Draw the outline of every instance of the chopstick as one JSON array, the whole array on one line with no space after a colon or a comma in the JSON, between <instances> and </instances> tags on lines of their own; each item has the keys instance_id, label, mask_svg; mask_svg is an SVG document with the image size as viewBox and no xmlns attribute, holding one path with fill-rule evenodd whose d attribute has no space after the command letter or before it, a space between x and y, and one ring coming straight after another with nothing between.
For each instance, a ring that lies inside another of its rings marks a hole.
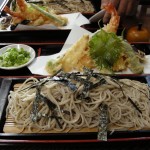
<instances>
[{"instance_id":1,"label":"chopstick","mask_svg":"<svg viewBox=\"0 0 150 150\"><path fill-rule=\"evenodd\" d=\"M0 6L0 17L1 15L1 14L4 8L7 4L9 1L10 0L3 0L2 4Z\"/></svg>"}]
</instances>

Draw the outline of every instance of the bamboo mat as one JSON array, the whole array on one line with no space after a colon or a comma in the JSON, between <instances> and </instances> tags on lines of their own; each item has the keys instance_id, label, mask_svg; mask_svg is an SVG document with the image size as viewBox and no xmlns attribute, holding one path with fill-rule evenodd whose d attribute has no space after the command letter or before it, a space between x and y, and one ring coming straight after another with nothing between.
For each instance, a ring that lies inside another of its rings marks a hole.
<instances>
[{"instance_id":1,"label":"bamboo mat","mask_svg":"<svg viewBox=\"0 0 150 150\"><path fill-rule=\"evenodd\" d=\"M4 133L21 133L19 132L24 133L31 133L28 129L24 129L22 132L21 126L19 129L19 125L15 123L15 120L11 117L10 113L6 119L3 130ZM72 129L70 130L68 129L64 130L63 133L66 133L69 131L69 133L85 132L98 132L98 129L96 128L83 128L80 130ZM42 131L42 130L38 132L39 133L62 133L63 132L52 130L48 131ZM17 83L19 84L15 84L13 88L15 89L13 90L17 90L19 87L20 85L21 87L21 83ZM38 131L34 131L34 128L32 133L37 133L37 132Z\"/></svg>"},{"instance_id":2,"label":"bamboo mat","mask_svg":"<svg viewBox=\"0 0 150 150\"><path fill-rule=\"evenodd\" d=\"M22 131L21 128L17 127L18 126L15 122L13 118L9 115L6 120L3 130L4 133L31 133L29 130L25 129ZM69 133L74 133L81 132L79 133L84 132L98 132L98 129L96 128L90 128L92 129L88 128L82 128L81 130L77 130L73 129L69 130ZM38 132L39 133L67 133L68 131L68 129L67 129L63 131L57 131L53 130L47 131L42 131L42 130ZM38 131L34 131L34 128L32 133L37 133L37 132Z\"/></svg>"},{"instance_id":3,"label":"bamboo mat","mask_svg":"<svg viewBox=\"0 0 150 150\"><path fill-rule=\"evenodd\" d=\"M16 124L14 119L9 115L8 116L6 119L3 130L4 133L21 133L19 132L24 133L31 133L28 129L24 129L22 132L21 128L17 127L18 125ZM84 132L98 132L98 128L83 128L80 130L74 129L68 130L70 129L67 129L62 132L53 130L47 131L42 131L44 130L38 131L38 133L77 133L81 132L79 133ZM18 86L21 86L21 83L16 84L14 86L14 90L16 90L20 87ZM132 128L130 129L127 130L133 131L136 129ZM37 133L37 131L37 129L35 132L34 128L32 133ZM150 129L145 128L141 130L144 130L142 131L146 130L150 130ZM115 126L111 126L113 130L113 128Z\"/></svg>"}]
</instances>

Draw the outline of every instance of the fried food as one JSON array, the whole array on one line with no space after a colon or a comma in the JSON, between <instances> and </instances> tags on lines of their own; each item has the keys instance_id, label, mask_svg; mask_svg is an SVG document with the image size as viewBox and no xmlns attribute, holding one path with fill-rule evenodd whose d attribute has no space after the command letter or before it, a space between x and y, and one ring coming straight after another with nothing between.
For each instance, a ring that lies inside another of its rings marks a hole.
<instances>
[{"instance_id":1,"label":"fried food","mask_svg":"<svg viewBox=\"0 0 150 150\"><path fill-rule=\"evenodd\" d=\"M52 24L56 26L64 26L66 25L68 21L67 18L61 16L56 14L52 11L50 10L46 7L42 7L42 8L34 4L30 4L28 3L24 0L16 0L16 7L14 11L12 10L10 10L10 8L6 6L4 9L4 11L12 16L12 24L15 25L16 25L23 22L24 20L28 20L28 25L39 26L39 25L48 24Z\"/></svg>"},{"instance_id":2,"label":"fried food","mask_svg":"<svg viewBox=\"0 0 150 150\"><path fill-rule=\"evenodd\" d=\"M87 35L85 35L82 37L69 49L67 51L63 57L61 62L62 64L62 69L66 72L68 72L74 69L78 69L79 70L81 69L78 65L81 59L82 58L83 58L88 48L88 46L89 36Z\"/></svg>"},{"instance_id":3,"label":"fried food","mask_svg":"<svg viewBox=\"0 0 150 150\"><path fill-rule=\"evenodd\" d=\"M114 6L110 3L109 3L105 5L104 4L103 9L105 9L109 14L110 12L111 16L109 23L103 27L103 30L107 31L105 32L109 32L112 33L110 32L116 33L117 32L120 20L120 16L118 14Z\"/></svg>"},{"instance_id":4,"label":"fried food","mask_svg":"<svg viewBox=\"0 0 150 150\"><path fill-rule=\"evenodd\" d=\"M113 5L109 3L103 8L105 9L113 15L110 16L112 16L109 23L101 29L95 32L93 36L89 38L89 37L85 36L81 37L79 41L78 41L69 49L68 49L63 57L58 59L56 63L50 63L52 68L48 70L53 70L53 67L59 69L57 68L61 69L66 72L69 72L73 70L82 71L83 68L86 67L90 69L94 69L93 68L97 69L102 73L111 73L126 70L128 67L133 73L137 74L141 74L143 72L144 68L142 64L140 59L135 52L132 46L120 36L117 36L116 34L119 24L120 17L118 16L117 12L113 6Z\"/></svg>"},{"instance_id":5,"label":"fried food","mask_svg":"<svg viewBox=\"0 0 150 150\"><path fill-rule=\"evenodd\" d=\"M89 35L84 35L73 45L67 50L65 54L54 61L49 61L46 66L46 70L51 74L53 74L57 72L58 70L62 69L66 72L69 72L73 70L82 70L83 68L83 66L85 66L89 68L93 68L94 63L92 61L87 54L88 54L88 49Z\"/></svg>"}]
</instances>

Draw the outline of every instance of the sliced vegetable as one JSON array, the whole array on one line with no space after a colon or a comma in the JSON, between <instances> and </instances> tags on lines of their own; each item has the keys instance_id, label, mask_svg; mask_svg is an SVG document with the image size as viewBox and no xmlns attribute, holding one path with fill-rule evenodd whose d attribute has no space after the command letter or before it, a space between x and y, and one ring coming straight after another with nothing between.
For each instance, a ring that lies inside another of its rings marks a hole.
<instances>
[{"instance_id":1,"label":"sliced vegetable","mask_svg":"<svg viewBox=\"0 0 150 150\"><path fill-rule=\"evenodd\" d=\"M26 51L22 48L19 49L15 48L11 48L7 49L1 56L0 54L0 66L3 67L14 67L22 65L28 62L30 58L30 53Z\"/></svg>"}]
</instances>

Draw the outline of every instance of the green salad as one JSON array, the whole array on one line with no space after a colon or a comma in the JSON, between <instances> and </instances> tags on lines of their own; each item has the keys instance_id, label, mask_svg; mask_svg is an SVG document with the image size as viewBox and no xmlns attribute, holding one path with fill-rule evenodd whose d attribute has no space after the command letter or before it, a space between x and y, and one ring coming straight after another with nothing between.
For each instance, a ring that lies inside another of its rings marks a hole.
<instances>
[{"instance_id":1,"label":"green salad","mask_svg":"<svg viewBox=\"0 0 150 150\"><path fill-rule=\"evenodd\" d=\"M5 52L0 55L0 66L3 67L16 67L24 64L28 62L30 58L30 53L26 51L22 48L18 49L19 48L8 48Z\"/></svg>"}]
</instances>

